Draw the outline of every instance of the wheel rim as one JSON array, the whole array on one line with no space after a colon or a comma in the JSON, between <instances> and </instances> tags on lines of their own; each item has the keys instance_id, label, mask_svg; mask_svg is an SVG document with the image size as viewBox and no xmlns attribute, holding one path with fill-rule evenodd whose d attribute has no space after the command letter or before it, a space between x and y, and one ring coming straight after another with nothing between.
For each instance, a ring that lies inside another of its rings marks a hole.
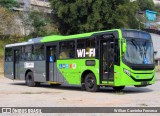
<instances>
[{"instance_id":1,"label":"wheel rim","mask_svg":"<svg viewBox=\"0 0 160 116\"><path fill-rule=\"evenodd\" d=\"M89 88L93 88L94 86L94 79L90 77L87 79L87 84Z\"/></svg>"}]
</instances>

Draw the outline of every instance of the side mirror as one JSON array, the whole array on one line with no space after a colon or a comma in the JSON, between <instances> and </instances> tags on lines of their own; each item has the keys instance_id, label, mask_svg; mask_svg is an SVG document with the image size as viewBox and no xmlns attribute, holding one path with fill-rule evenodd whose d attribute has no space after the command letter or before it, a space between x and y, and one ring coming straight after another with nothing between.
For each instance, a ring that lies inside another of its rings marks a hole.
<instances>
[{"instance_id":1,"label":"side mirror","mask_svg":"<svg viewBox=\"0 0 160 116\"><path fill-rule=\"evenodd\" d=\"M123 54L126 53L127 49L127 46L125 38L122 42L122 52Z\"/></svg>"}]
</instances>

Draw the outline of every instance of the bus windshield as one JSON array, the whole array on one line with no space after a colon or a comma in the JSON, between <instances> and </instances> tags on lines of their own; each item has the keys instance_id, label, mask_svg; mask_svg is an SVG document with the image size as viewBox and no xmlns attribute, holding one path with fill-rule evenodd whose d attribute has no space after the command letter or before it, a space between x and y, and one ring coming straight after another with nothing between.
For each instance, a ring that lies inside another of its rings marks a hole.
<instances>
[{"instance_id":1,"label":"bus windshield","mask_svg":"<svg viewBox=\"0 0 160 116\"><path fill-rule=\"evenodd\" d=\"M151 42L147 40L143 41L138 41L135 39L127 39L127 50L124 56L124 60L129 63L134 64L152 64L154 63L153 54L153 47Z\"/></svg>"}]
</instances>

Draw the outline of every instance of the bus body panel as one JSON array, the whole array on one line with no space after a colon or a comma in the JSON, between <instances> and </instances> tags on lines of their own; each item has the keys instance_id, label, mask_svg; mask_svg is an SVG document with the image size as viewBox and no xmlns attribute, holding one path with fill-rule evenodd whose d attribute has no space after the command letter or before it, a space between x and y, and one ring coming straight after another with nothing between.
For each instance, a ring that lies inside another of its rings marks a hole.
<instances>
[{"instance_id":1,"label":"bus body panel","mask_svg":"<svg viewBox=\"0 0 160 116\"><path fill-rule=\"evenodd\" d=\"M46 82L45 73L45 61L20 61L20 68L21 66L20 71L20 78L21 80L25 80L26 72L28 71L32 71L34 76L34 81L39 82Z\"/></svg>"},{"instance_id":2,"label":"bus body panel","mask_svg":"<svg viewBox=\"0 0 160 116\"><path fill-rule=\"evenodd\" d=\"M97 84L101 83L99 81L99 61L95 59L94 58L95 62L95 66L86 66L86 60L94 60L92 59L75 59L69 60L65 59L67 60L57 60L57 66L61 73L68 83L69 84L73 84L80 85L81 83L81 77L83 72L87 70L88 70L94 73L95 76L97 80Z\"/></svg>"},{"instance_id":3,"label":"bus body panel","mask_svg":"<svg viewBox=\"0 0 160 116\"><path fill-rule=\"evenodd\" d=\"M5 62L4 65L4 76L10 79L14 80L13 73L13 62Z\"/></svg>"},{"instance_id":4,"label":"bus body panel","mask_svg":"<svg viewBox=\"0 0 160 116\"><path fill-rule=\"evenodd\" d=\"M57 63L54 63L54 68L53 73L54 71L53 76L53 81L56 82L65 84L69 84L68 83L66 79L62 73L60 71L57 66ZM50 81L51 81L51 80L50 79Z\"/></svg>"},{"instance_id":5,"label":"bus body panel","mask_svg":"<svg viewBox=\"0 0 160 116\"><path fill-rule=\"evenodd\" d=\"M33 64L34 62L34 67L33 72L34 78L36 82L46 82L45 71L45 61L34 61Z\"/></svg>"}]
</instances>

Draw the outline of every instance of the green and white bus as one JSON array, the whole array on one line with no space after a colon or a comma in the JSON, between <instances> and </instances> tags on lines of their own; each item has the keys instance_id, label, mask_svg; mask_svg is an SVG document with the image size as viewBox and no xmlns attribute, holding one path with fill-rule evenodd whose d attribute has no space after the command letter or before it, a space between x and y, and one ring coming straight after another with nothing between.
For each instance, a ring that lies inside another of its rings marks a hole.
<instances>
[{"instance_id":1,"label":"green and white bus","mask_svg":"<svg viewBox=\"0 0 160 116\"><path fill-rule=\"evenodd\" d=\"M115 30L110 30L93 32L66 36L56 35L37 38L30 39L28 42L9 44L5 46L5 52L4 75L8 78L14 80L25 80L27 85L33 87L46 82L52 85L59 85L63 84L76 85L80 85L84 89L88 91L93 92L98 91L100 86L108 86L113 87L114 90L122 90L126 86L131 86L142 87L156 83L155 82L155 72L154 53L153 49L152 40L150 34L146 32L138 30L126 29L113 29Z\"/></svg>"}]
</instances>

